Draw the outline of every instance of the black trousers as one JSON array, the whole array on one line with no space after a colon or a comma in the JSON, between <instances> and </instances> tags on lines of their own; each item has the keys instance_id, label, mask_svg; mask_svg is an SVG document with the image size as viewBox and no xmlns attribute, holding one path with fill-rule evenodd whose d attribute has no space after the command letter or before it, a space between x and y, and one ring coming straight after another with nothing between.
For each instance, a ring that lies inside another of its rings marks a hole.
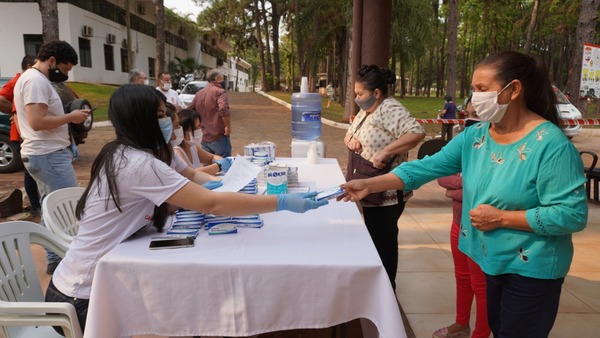
<instances>
[{"instance_id":1,"label":"black trousers","mask_svg":"<svg viewBox=\"0 0 600 338\"><path fill-rule=\"evenodd\" d=\"M445 123L443 124L442 125L441 134L441 138L447 141L449 141L452 139L453 135L453 128L454 124L449 124Z\"/></svg>"},{"instance_id":2,"label":"black trousers","mask_svg":"<svg viewBox=\"0 0 600 338\"><path fill-rule=\"evenodd\" d=\"M505 274L496 276L486 275L486 289L489 326L495 338L543 338L548 337L557 315L561 290L564 278L554 279L537 279L514 274Z\"/></svg>"},{"instance_id":3,"label":"black trousers","mask_svg":"<svg viewBox=\"0 0 600 338\"><path fill-rule=\"evenodd\" d=\"M397 271L398 261L398 227L397 223L405 207L405 204L402 199L402 191L399 191L399 204L390 206L374 207L363 207L363 215L366 226L373 241L392 285L395 291L396 285L395 280Z\"/></svg>"}]
</instances>

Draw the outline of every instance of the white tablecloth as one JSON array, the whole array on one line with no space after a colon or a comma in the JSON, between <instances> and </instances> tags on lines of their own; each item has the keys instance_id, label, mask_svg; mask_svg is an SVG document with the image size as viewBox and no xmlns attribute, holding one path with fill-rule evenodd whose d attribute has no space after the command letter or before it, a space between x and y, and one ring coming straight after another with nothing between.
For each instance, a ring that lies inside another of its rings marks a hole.
<instances>
[{"instance_id":1,"label":"white tablecloth","mask_svg":"<svg viewBox=\"0 0 600 338\"><path fill-rule=\"evenodd\" d=\"M129 240L119 245L99 262L95 275L84 338L107 338L148 334L169 336L198 335L247 336L260 333L299 328L323 328L363 317L363 329L367 336L397 338L406 336L394 294L384 269L355 204L331 201L329 205L303 214L284 212L263 214L264 227L257 229L239 229L237 234L212 236L201 230L194 247L164 250L148 250L149 236ZM318 165L309 165L298 159L280 159L299 168L299 182L321 191L341 183L345 180L335 159L319 159Z\"/></svg>"}]
</instances>

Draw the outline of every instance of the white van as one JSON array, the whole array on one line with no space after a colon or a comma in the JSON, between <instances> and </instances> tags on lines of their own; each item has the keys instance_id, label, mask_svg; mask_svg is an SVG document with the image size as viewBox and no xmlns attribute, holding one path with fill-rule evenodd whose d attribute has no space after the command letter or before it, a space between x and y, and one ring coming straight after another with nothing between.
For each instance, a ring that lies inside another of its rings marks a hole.
<instances>
[{"instance_id":1,"label":"white van","mask_svg":"<svg viewBox=\"0 0 600 338\"><path fill-rule=\"evenodd\" d=\"M582 114L568 99L559 89L553 86L554 91L556 96L557 102L556 106L559 113L559 118L566 119L582 119ZM567 137L571 138L576 135L581 131L582 127L579 125L565 125L561 127L563 131Z\"/></svg>"}]
</instances>

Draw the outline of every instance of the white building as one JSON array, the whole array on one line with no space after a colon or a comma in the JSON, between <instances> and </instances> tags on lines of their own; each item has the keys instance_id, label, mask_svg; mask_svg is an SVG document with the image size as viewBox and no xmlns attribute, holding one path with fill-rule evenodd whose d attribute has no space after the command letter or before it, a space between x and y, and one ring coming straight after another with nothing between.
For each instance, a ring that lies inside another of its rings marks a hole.
<instances>
[{"instance_id":1,"label":"white building","mask_svg":"<svg viewBox=\"0 0 600 338\"><path fill-rule=\"evenodd\" d=\"M59 29L59 38L70 43L78 53L79 63L69 74L69 81L114 84L127 83L129 70L136 68L143 70L152 78L156 76L155 61L156 50L155 37L156 33L154 5L152 0L130 0L130 31L133 65L127 65L127 34L125 0L69 0L58 3ZM4 46L0 55L0 77L11 77L20 70L20 62L24 55L35 55L42 44L42 23L38 3L33 0L28 1L0 0L0 39ZM204 71L213 68L219 68L225 74L232 90L236 88L240 91L246 91L249 64L238 58L228 59L227 53L231 48L227 41L222 41L213 31L204 31L198 38L189 38L184 27L170 24L167 28L165 43L165 60L167 64L177 57L181 59L194 58ZM239 84L234 88L233 83Z\"/></svg>"}]
</instances>

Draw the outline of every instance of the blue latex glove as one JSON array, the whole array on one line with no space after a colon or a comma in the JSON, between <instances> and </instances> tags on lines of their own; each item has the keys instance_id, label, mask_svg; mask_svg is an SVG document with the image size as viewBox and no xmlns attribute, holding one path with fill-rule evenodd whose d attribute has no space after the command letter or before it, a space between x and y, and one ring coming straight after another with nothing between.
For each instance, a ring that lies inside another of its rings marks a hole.
<instances>
[{"instance_id":1,"label":"blue latex glove","mask_svg":"<svg viewBox=\"0 0 600 338\"><path fill-rule=\"evenodd\" d=\"M201 185L205 188L211 190L213 190L223 185L221 181L214 180L210 180Z\"/></svg>"},{"instance_id":2,"label":"blue latex glove","mask_svg":"<svg viewBox=\"0 0 600 338\"><path fill-rule=\"evenodd\" d=\"M317 194L315 190L314 192L304 193L282 194L278 195L277 211L285 210L290 211L297 213L303 213L309 210L317 208L328 204L328 200L315 201L314 198Z\"/></svg>"},{"instance_id":3,"label":"blue latex glove","mask_svg":"<svg viewBox=\"0 0 600 338\"><path fill-rule=\"evenodd\" d=\"M230 167L231 167L232 163L232 159L230 158L226 158L222 159L216 160L214 162L219 164L221 168L221 172L227 172Z\"/></svg>"}]
</instances>

